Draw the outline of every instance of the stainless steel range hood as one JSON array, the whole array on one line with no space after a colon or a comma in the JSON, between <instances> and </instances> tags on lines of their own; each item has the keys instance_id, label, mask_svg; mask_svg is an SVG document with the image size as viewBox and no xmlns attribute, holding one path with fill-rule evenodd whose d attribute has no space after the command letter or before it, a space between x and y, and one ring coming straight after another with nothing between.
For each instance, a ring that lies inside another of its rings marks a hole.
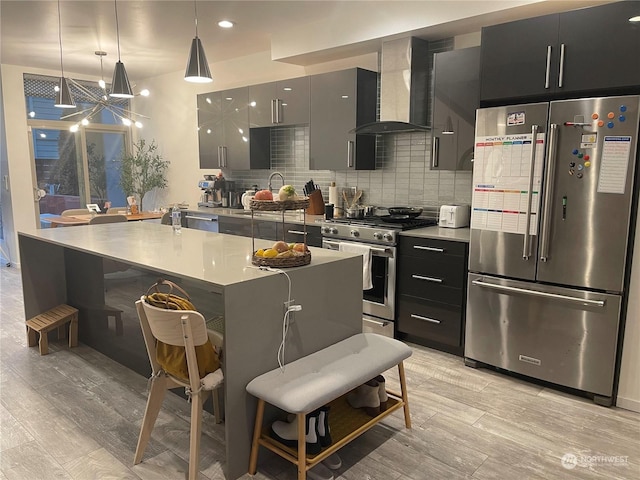
<instances>
[{"instance_id":1,"label":"stainless steel range hood","mask_svg":"<svg viewBox=\"0 0 640 480\"><path fill-rule=\"evenodd\" d=\"M379 134L430 130L428 123L428 89L430 78L429 71L428 42L415 37L409 37L382 43L382 48L380 72L380 121L363 125L356 128L352 133L363 134Z\"/></svg>"}]
</instances>

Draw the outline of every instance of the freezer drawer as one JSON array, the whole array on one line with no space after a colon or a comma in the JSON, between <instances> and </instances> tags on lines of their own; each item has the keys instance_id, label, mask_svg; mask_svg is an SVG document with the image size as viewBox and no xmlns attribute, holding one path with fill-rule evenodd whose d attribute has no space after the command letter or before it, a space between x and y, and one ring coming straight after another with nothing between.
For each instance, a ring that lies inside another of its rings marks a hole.
<instances>
[{"instance_id":1,"label":"freezer drawer","mask_svg":"<svg viewBox=\"0 0 640 480\"><path fill-rule=\"evenodd\" d=\"M465 343L465 357L528 376L584 391L608 397L612 395L621 300L621 296L597 293L471 274L468 281L468 294Z\"/></svg>"}]
</instances>

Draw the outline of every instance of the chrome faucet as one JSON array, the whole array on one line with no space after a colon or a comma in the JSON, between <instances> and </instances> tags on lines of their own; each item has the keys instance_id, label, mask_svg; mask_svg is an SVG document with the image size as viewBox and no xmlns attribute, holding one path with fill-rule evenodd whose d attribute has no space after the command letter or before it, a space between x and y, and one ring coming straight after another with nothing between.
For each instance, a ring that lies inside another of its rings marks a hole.
<instances>
[{"instance_id":1,"label":"chrome faucet","mask_svg":"<svg viewBox=\"0 0 640 480\"><path fill-rule=\"evenodd\" d=\"M271 174L268 179L268 190L271 191L272 191L272 181L273 177L277 175L281 177L283 187L285 184L284 176L279 172L276 171Z\"/></svg>"}]
</instances>

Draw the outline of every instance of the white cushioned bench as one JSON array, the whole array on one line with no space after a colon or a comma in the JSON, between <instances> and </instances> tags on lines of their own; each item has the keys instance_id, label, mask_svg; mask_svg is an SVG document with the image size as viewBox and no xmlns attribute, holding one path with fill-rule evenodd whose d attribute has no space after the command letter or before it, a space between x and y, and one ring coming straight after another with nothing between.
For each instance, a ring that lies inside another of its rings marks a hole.
<instances>
[{"instance_id":1,"label":"white cushioned bench","mask_svg":"<svg viewBox=\"0 0 640 480\"><path fill-rule=\"evenodd\" d=\"M371 333L361 333L353 336L286 365L283 372L278 368L257 377L247 385L246 391L258 398L258 403L249 470L252 475L256 473L258 448L262 445L298 465L298 480L306 480L306 471L370 428L387 415L400 408L404 408L405 426L411 428L403 361L413 353L407 345L397 340ZM401 392L386 391L393 401L389 408L376 417L370 418L353 431L339 439L319 454L311 458L305 456L305 415L338 398L394 366L398 366ZM262 429L265 402L298 416L298 450L294 453L271 438Z\"/></svg>"}]
</instances>

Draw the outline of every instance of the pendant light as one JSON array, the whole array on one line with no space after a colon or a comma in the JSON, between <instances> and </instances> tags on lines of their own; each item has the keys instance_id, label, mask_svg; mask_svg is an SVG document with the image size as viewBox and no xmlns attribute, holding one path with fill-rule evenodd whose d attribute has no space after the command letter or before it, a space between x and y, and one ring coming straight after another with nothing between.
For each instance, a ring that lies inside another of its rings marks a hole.
<instances>
[{"instance_id":1,"label":"pendant light","mask_svg":"<svg viewBox=\"0 0 640 480\"><path fill-rule=\"evenodd\" d=\"M204 50L201 41L198 36L197 23L197 7L196 0L194 0L195 24L195 37L192 42L189 58L184 77L186 81L194 83L208 83L213 81Z\"/></svg>"},{"instance_id":2,"label":"pendant light","mask_svg":"<svg viewBox=\"0 0 640 480\"><path fill-rule=\"evenodd\" d=\"M133 98L134 96L124 65L120 59L119 28L117 8L117 0L114 0L116 24L118 55L118 60L115 66L110 96L120 98Z\"/></svg>"},{"instance_id":3,"label":"pendant light","mask_svg":"<svg viewBox=\"0 0 640 480\"><path fill-rule=\"evenodd\" d=\"M61 76L59 82L58 89L55 96L55 107L64 108L75 108L75 104L68 85L67 80L64 76L62 54L61 25L60 4L60 0L58 0L57 5L58 10L59 30L60 61L61 65Z\"/></svg>"}]
</instances>

